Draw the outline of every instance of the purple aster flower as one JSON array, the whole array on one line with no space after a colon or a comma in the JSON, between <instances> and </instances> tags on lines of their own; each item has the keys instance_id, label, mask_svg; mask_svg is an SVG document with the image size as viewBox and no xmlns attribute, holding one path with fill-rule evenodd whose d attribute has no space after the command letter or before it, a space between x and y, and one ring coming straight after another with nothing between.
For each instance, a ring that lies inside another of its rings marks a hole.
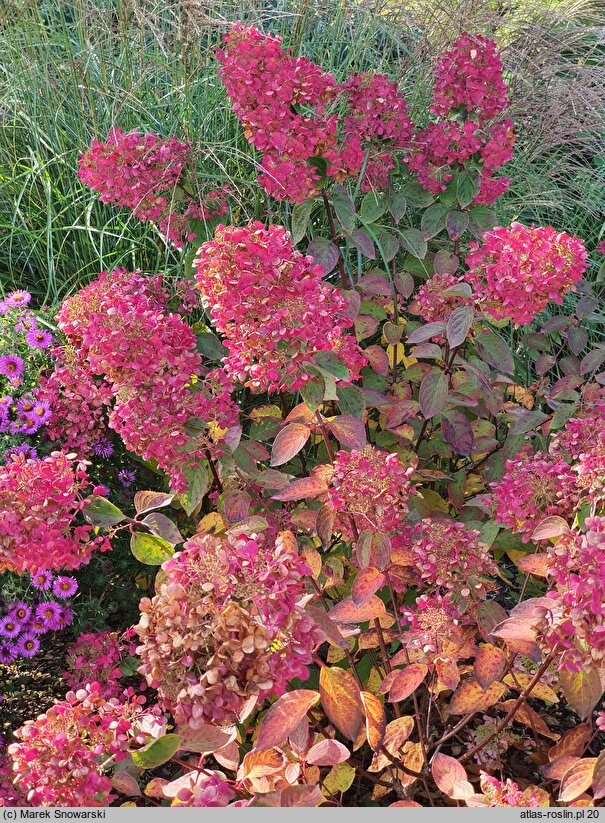
<instances>
[{"instance_id":1,"label":"purple aster flower","mask_svg":"<svg viewBox=\"0 0 605 823\"><path fill-rule=\"evenodd\" d=\"M65 605L60 607L61 611L58 622L58 629L63 629L72 624L73 620L73 610L69 606Z\"/></svg>"},{"instance_id":2,"label":"purple aster flower","mask_svg":"<svg viewBox=\"0 0 605 823\"><path fill-rule=\"evenodd\" d=\"M26 658L32 658L39 650L40 646L40 642L34 633L23 634L22 636L16 645L16 649L17 653Z\"/></svg>"},{"instance_id":3,"label":"purple aster flower","mask_svg":"<svg viewBox=\"0 0 605 823\"><path fill-rule=\"evenodd\" d=\"M9 395L4 396L0 397L0 408L5 408L7 413L13 403L13 397Z\"/></svg>"},{"instance_id":4,"label":"purple aster flower","mask_svg":"<svg viewBox=\"0 0 605 823\"><path fill-rule=\"evenodd\" d=\"M73 577L63 576L58 576L53 585L52 591L55 596L62 599L66 599L74 595L78 589L77 581Z\"/></svg>"},{"instance_id":5,"label":"purple aster flower","mask_svg":"<svg viewBox=\"0 0 605 823\"><path fill-rule=\"evenodd\" d=\"M9 614L18 621L22 625L32 617L32 611L29 605L24 602L20 601L12 604L9 608Z\"/></svg>"},{"instance_id":6,"label":"purple aster flower","mask_svg":"<svg viewBox=\"0 0 605 823\"><path fill-rule=\"evenodd\" d=\"M6 642L0 642L0 663L5 665L9 665L15 661L16 655L16 650L14 644Z\"/></svg>"},{"instance_id":7,"label":"purple aster flower","mask_svg":"<svg viewBox=\"0 0 605 823\"><path fill-rule=\"evenodd\" d=\"M22 629L22 625L14 616L8 615L0 620L0 636L12 639L18 636Z\"/></svg>"},{"instance_id":8,"label":"purple aster flower","mask_svg":"<svg viewBox=\"0 0 605 823\"><path fill-rule=\"evenodd\" d=\"M16 408L18 412L24 415L32 412L36 404L35 398L31 395L25 395L19 399L16 404Z\"/></svg>"},{"instance_id":9,"label":"purple aster flower","mask_svg":"<svg viewBox=\"0 0 605 823\"><path fill-rule=\"evenodd\" d=\"M34 348L42 349L46 349L50 347L53 341L52 335L47 331L40 329L32 329L24 335L26 343Z\"/></svg>"},{"instance_id":10,"label":"purple aster flower","mask_svg":"<svg viewBox=\"0 0 605 823\"><path fill-rule=\"evenodd\" d=\"M3 301L0 301L0 316L6 315L9 310L9 307L4 299Z\"/></svg>"},{"instance_id":11,"label":"purple aster flower","mask_svg":"<svg viewBox=\"0 0 605 823\"><path fill-rule=\"evenodd\" d=\"M49 401L43 400L36 402L32 411L32 416L37 419L40 425L41 425L47 422L51 416L51 412L50 405Z\"/></svg>"},{"instance_id":12,"label":"purple aster flower","mask_svg":"<svg viewBox=\"0 0 605 823\"><path fill-rule=\"evenodd\" d=\"M30 575L32 585L36 590L45 591L49 590L52 584L53 577L51 572L47 570L39 570ZM35 614L39 614L37 610Z\"/></svg>"},{"instance_id":13,"label":"purple aster flower","mask_svg":"<svg viewBox=\"0 0 605 823\"><path fill-rule=\"evenodd\" d=\"M135 472L126 470L121 470L118 474L118 479L123 487L128 488L135 482Z\"/></svg>"},{"instance_id":14,"label":"purple aster flower","mask_svg":"<svg viewBox=\"0 0 605 823\"><path fill-rule=\"evenodd\" d=\"M5 451L4 457L7 461L13 457L16 457L22 454L25 455L25 459L28 460L37 459L37 450L26 443L22 443Z\"/></svg>"},{"instance_id":15,"label":"purple aster flower","mask_svg":"<svg viewBox=\"0 0 605 823\"><path fill-rule=\"evenodd\" d=\"M17 320L14 326L15 330L20 332L25 333L37 328L37 321L35 315L31 312L28 311L21 317Z\"/></svg>"},{"instance_id":16,"label":"purple aster flower","mask_svg":"<svg viewBox=\"0 0 605 823\"><path fill-rule=\"evenodd\" d=\"M0 407L0 433L6 433L10 427L10 423L7 409L3 407Z\"/></svg>"},{"instance_id":17,"label":"purple aster flower","mask_svg":"<svg viewBox=\"0 0 605 823\"><path fill-rule=\"evenodd\" d=\"M55 630L60 628L63 608L60 604L54 601L46 601L46 602L39 604L36 609L36 617L42 620L46 629L47 630L51 629Z\"/></svg>"},{"instance_id":18,"label":"purple aster flower","mask_svg":"<svg viewBox=\"0 0 605 823\"><path fill-rule=\"evenodd\" d=\"M4 375L10 379L13 380L20 377L24 369L24 361L19 357L15 355L6 355L0 358L0 374Z\"/></svg>"},{"instance_id":19,"label":"purple aster flower","mask_svg":"<svg viewBox=\"0 0 605 823\"><path fill-rule=\"evenodd\" d=\"M92 449L95 455L102 458L107 459L112 455L114 451L114 447L107 437L104 436L100 438L93 444Z\"/></svg>"},{"instance_id":20,"label":"purple aster flower","mask_svg":"<svg viewBox=\"0 0 605 823\"><path fill-rule=\"evenodd\" d=\"M38 617L34 617L32 621L27 625L27 631L39 635L44 634L48 632L49 628L45 625L44 620Z\"/></svg>"},{"instance_id":21,"label":"purple aster flower","mask_svg":"<svg viewBox=\"0 0 605 823\"><path fill-rule=\"evenodd\" d=\"M18 423L18 427L15 433L20 433L28 435L34 435L42 425L42 421L33 416L33 414L28 414L20 417Z\"/></svg>"},{"instance_id":22,"label":"purple aster flower","mask_svg":"<svg viewBox=\"0 0 605 823\"><path fill-rule=\"evenodd\" d=\"M6 304L10 307L20 307L28 305L31 299L31 295L28 291L20 290L8 294L5 300Z\"/></svg>"}]
</instances>

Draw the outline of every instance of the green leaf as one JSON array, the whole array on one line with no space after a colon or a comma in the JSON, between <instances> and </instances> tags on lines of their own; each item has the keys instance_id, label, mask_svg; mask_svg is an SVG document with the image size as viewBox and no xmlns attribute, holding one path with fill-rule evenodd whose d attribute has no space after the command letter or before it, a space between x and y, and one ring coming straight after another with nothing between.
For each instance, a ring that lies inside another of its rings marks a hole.
<instances>
[{"instance_id":1,"label":"green leaf","mask_svg":"<svg viewBox=\"0 0 605 823\"><path fill-rule=\"evenodd\" d=\"M347 381L350 379L350 373L346 366L334 351L328 350L318 351L314 358L315 361L320 368L340 380Z\"/></svg>"},{"instance_id":2,"label":"green leaf","mask_svg":"<svg viewBox=\"0 0 605 823\"><path fill-rule=\"evenodd\" d=\"M188 490L180 495L180 502L187 515L191 515L201 502L211 486L211 478L209 469L205 461L196 467L187 467L184 471L184 475L188 482Z\"/></svg>"},{"instance_id":3,"label":"green leaf","mask_svg":"<svg viewBox=\"0 0 605 823\"><path fill-rule=\"evenodd\" d=\"M344 231L349 235L353 232L356 222L356 215L354 203L347 191L341 186L334 186L332 193L332 203L337 218Z\"/></svg>"},{"instance_id":4,"label":"green leaf","mask_svg":"<svg viewBox=\"0 0 605 823\"><path fill-rule=\"evenodd\" d=\"M421 232L417 229L411 228L400 232L401 242L405 249L418 259L422 259L426 256L427 250L427 243Z\"/></svg>"},{"instance_id":5,"label":"green leaf","mask_svg":"<svg viewBox=\"0 0 605 823\"><path fill-rule=\"evenodd\" d=\"M361 203L360 212L360 217L364 223L373 223L383 215L387 208L387 204L382 196L374 192L368 192L364 197Z\"/></svg>"},{"instance_id":6,"label":"green leaf","mask_svg":"<svg viewBox=\"0 0 605 823\"><path fill-rule=\"evenodd\" d=\"M300 392L304 402L311 412L315 412L321 404L323 400L325 392L325 380L320 372L311 380L310 380L301 387Z\"/></svg>"},{"instance_id":7,"label":"green leaf","mask_svg":"<svg viewBox=\"0 0 605 823\"><path fill-rule=\"evenodd\" d=\"M421 220L421 232L426 241L439 234L445 227L445 223L447 212L446 207L440 204L434 204L423 212Z\"/></svg>"},{"instance_id":8,"label":"green leaf","mask_svg":"<svg viewBox=\"0 0 605 823\"><path fill-rule=\"evenodd\" d=\"M224 346L216 335L210 332L204 332L196 335L198 351L210 360L215 361L221 361L228 353L228 349Z\"/></svg>"},{"instance_id":9,"label":"green leaf","mask_svg":"<svg viewBox=\"0 0 605 823\"><path fill-rule=\"evenodd\" d=\"M465 208L471 203L478 192L480 187L479 178L477 174L473 174L469 172L463 172L458 175L457 184L457 198L460 208Z\"/></svg>"},{"instance_id":10,"label":"green leaf","mask_svg":"<svg viewBox=\"0 0 605 823\"><path fill-rule=\"evenodd\" d=\"M392 192L386 196L386 204L389 212L396 223L400 221L405 214L407 206L407 201L405 195L400 192Z\"/></svg>"},{"instance_id":11,"label":"green leaf","mask_svg":"<svg viewBox=\"0 0 605 823\"><path fill-rule=\"evenodd\" d=\"M425 208L432 204L435 198L428 192L415 180L411 180L402 187L401 193L406 199L408 205L414 208Z\"/></svg>"},{"instance_id":12,"label":"green leaf","mask_svg":"<svg viewBox=\"0 0 605 823\"><path fill-rule=\"evenodd\" d=\"M175 734L166 734L140 749L131 753L134 764L141 769L154 769L167 762L174 756L181 746L181 735Z\"/></svg>"},{"instance_id":13,"label":"green leaf","mask_svg":"<svg viewBox=\"0 0 605 823\"><path fill-rule=\"evenodd\" d=\"M376 230L375 234L377 242L380 246L381 255L384 257L385 263L389 263L395 256L399 248L399 240L391 233L384 230Z\"/></svg>"},{"instance_id":14,"label":"green leaf","mask_svg":"<svg viewBox=\"0 0 605 823\"><path fill-rule=\"evenodd\" d=\"M514 374L514 362L510 350L503 340L496 334L490 332L477 335L475 342L475 347L481 359L491 366L499 371L512 375Z\"/></svg>"},{"instance_id":15,"label":"green leaf","mask_svg":"<svg viewBox=\"0 0 605 823\"><path fill-rule=\"evenodd\" d=\"M84 515L87 521L95 526L104 527L110 527L116 525L125 519L124 513L107 499L99 496L93 498L84 510Z\"/></svg>"},{"instance_id":16,"label":"green leaf","mask_svg":"<svg viewBox=\"0 0 605 823\"><path fill-rule=\"evenodd\" d=\"M132 534L130 543L131 551L135 558L146 565L160 565L171 557L174 552L173 548L170 543L154 535L136 532Z\"/></svg>"},{"instance_id":17,"label":"green leaf","mask_svg":"<svg viewBox=\"0 0 605 823\"><path fill-rule=\"evenodd\" d=\"M477 239L481 239L484 233L494 228L498 225L498 220L495 211L487 206L478 205L472 207L470 211L470 220L469 227L471 232Z\"/></svg>"},{"instance_id":18,"label":"green leaf","mask_svg":"<svg viewBox=\"0 0 605 823\"><path fill-rule=\"evenodd\" d=\"M313 200L307 200L302 203L295 204L292 210L291 221L291 228L292 240L294 244L298 243L305 237L311 214L313 207Z\"/></svg>"},{"instance_id":19,"label":"green leaf","mask_svg":"<svg viewBox=\"0 0 605 823\"><path fill-rule=\"evenodd\" d=\"M446 374L439 369L434 369L422 379L419 391L419 401L421 410L425 419L429 419L440 412L446 402L448 395L448 378Z\"/></svg>"},{"instance_id":20,"label":"green leaf","mask_svg":"<svg viewBox=\"0 0 605 823\"><path fill-rule=\"evenodd\" d=\"M347 386L339 386L337 389L338 404L342 414L347 414L361 418L366 408L365 399L362 390L357 386L349 385Z\"/></svg>"}]
</instances>

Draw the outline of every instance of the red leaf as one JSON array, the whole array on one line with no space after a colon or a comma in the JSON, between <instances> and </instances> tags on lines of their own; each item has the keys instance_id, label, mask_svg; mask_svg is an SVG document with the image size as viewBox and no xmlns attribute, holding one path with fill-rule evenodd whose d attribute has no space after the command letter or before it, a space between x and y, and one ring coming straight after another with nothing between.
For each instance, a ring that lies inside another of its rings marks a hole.
<instances>
[{"instance_id":1,"label":"red leaf","mask_svg":"<svg viewBox=\"0 0 605 823\"><path fill-rule=\"evenodd\" d=\"M432 369L423 379L420 385L419 394L419 398L420 408L425 419L429 419L440 412L447 400L448 394L448 379L444 372L439 369Z\"/></svg>"},{"instance_id":2,"label":"red leaf","mask_svg":"<svg viewBox=\"0 0 605 823\"><path fill-rule=\"evenodd\" d=\"M423 681L428 671L428 667L424 664L414 663L399 672L395 678L389 692L389 702L398 702L405 699L415 691Z\"/></svg>"},{"instance_id":3,"label":"red leaf","mask_svg":"<svg viewBox=\"0 0 605 823\"><path fill-rule=\"evenodd\" d=\"M342 446L349 449L362 449L366 444L366 432L364 423L360 418L347 414L338 416L328 421L326 425L329 430Z\"/></svg>"},{"instance_id":4,"label":"red leaf","mask_svg":"<svg viewBox=\"0 0 605 823\"><path fill-rule=\"evenodd\" d=\"M287 425L279 432L274 441L271 453L271 466L275 467L286 463L302 450L310 435L310 430L306 425L299 423L292 423Z\"/></svg>"},{"instance_id":5,"label":"red leaf","mask_svg":"<svg viewBox=\"0 0 605 823\"><path fill-rule=\"evenodd\" d=\"M363 353L367 358L372 369L378 374L384 376L388 373L389 367L388 357L385 351L377 345L371 345L366 348Z\"/></svg>"},{"instance_id":6,"label":"red leaf","mask_svg":"<svg viewBox=\"0 0 605 823\"><path fill-rule=\"evenodd\" d=\"M562 518L558 516L551 516L542 520L535 529L531 538L534 541L544 540L560 536L569 532L569 527L566 521Z\"/></svg>"},{"instance_id":7,"label":"red leaf","mask_svg":"<svg viewBox=\"0 0 605 823\"><path fill-rule=\"evenodd\" d=\"M444 436L449 445L459 454L465 456L470 455L473 450L474 442L474 436L470 422L466 416L460 411L456 410L452 410L445 413L441 424L441 428Z\"/></svg>"},{"instance_id":8,"label":"red leaf","mask_svg":"<svg viewBox=\"0 0 605 823\"><path fill-rule=\"evenodd\" d=\"M493 682L499 680L505 671L506 665L506 657L504 653L500 648L488 643L480 647L475 659L474 668L475 677L481 688L485 691L490 687Z\"/></svg>"},{"instance_id":9,"label":"red leaf","mask_svg":"<svg viewBox=\"0 0 605 823\"><path fill-rule=\"evenodd\" d=\"M385 603L373 594L361 608L356 607L353 601L352 597L348 597L336 605L329 613L329 617L334 621L338 623L363 623L378 617L386 613Z\"/></svg>"},{"instance_id":10,"label":"red leaf","mask_svg":"<svg viewBox=\"0 0 605 823\"><path fill-rule=\"evenodd\" d=\"M431 765L432 774L436 784L443 793L450 798L456 800L461 800L471 796L475 792L472 786L468 781L467 775L463 766L454 758L438 752L433 758Z\"/></svg>"},{"instance_id":11,"label":"red leaf","mask_svg":"<svg viewBox=\"0 0 605 823\"><path fill-rule=\"evenodd\" d=\"M357 574L352 587L351 594L354 605L359 608L363 606L368 600L385 582L385 575L374 567L363 569Z\"/></svg>"},{"instance_id":12,"label":"red leaf","mask_svg":"<svg viewBox=\"0 0 605 823\"><path fill-rule=\"evenodd\" d=\"M305 499L312 499L324 493L328 490L328 486L321 478L309 476L297 479L293 481L275 493L271 499L282 501L293 501Z\"/></svg>"},{"instance_id":13,"label":"red leaf","mask_svg":"<svg viewBox=\"0 0 605 823\"><path fill-rule=\"evenodd\" d=\"M319 688L322 706L328 718L344 736L353 741L356 740L363 723L363 708L360 693L356 683L350 672L340 668L329 668L324 666L320 669Z\"/></svg>"},{"instance_id":14,"label":"red leaf","mask_svg":"<svg viewBox=\"0 0 605 823\"><path fill-rule=\"evenodd\" d=\"M311 747L306 757L306 763L321 766L333 766L345 761L350 757L350 752L346 746L336 740L330 739L325 739Z\"/></svg>"},{"instance_id":15,"label":"red leaf","mask_svg":"<svg viewBox=\"0 0 605 823\"><path fill-rule=\"evenodd\" d=\"M317 691L307 690L295 690L281 696L269 709L261 722L256 742L256 749L269 749L279 744L293 732L312 706L318 703L320 696Z\"/></svg>"}]
</instances>

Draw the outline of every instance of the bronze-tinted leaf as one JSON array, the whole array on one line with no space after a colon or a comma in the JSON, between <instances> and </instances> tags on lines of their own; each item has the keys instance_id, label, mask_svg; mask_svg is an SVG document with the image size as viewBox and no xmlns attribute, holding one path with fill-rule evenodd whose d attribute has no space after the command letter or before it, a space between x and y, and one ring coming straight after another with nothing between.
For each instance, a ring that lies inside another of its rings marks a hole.
<instances>
[{"instance_id":1,"label":"bronze-tinted leaf","mask_svg":"<svg viewBox=\"0 0 605 823\"><path fill-rule=\"evenodd\" d=\"M369 599L385 582L385 575L373 566L365 569L360 570L355 578L351 591L352 600L356 607L361 608Z\"/></svg>"},{"instance_id":2,"label":"bronze-tinted leaf","mask_svg":"<svg viewBox=\"0 0 605 823\"><path fill-rule=\"evenodd\" d=\"M328 718L344 736L354 742L364 721L362 700L359 689L351 673L344 669L324 666L320 668L319 689L322 706Z\"/></svg>"},{"instance_id":3,"label":"bronze-tinted leaf","mask_svg":"<svg viewBox=\"0 0 605 823\"><path fill-rule=\"evenodd\" d=\"M310 430L308 426L300 423L290 423L283 428L275 438L271 452L271 466L275 467L286 463L302 450L310 435Z\"/></svg>"},{"instance_id":4,"label":"bronze-tinted leaf","mask_svg":"<svg viewBox=\"0 0 605 823\"><path fill-rule=\"evenodd\" d=\"M484 691L481 687L478 682L473 679L467 679L458 688L452 697L448 710L450 714L468 714L477 711L485 711L500 699L506 690L506 687L501 683L497 681L491 684L488 689Z\"/></svg>"},{"instance_id":5,"label":"bronze-tinted leaf","mask_svg":"<svg viewBox=\"0 0 605 823\"><path fill-rule=\"evenodd\" d=\"M260 725L256 742L256 749L269 749L283 742L294 730L305 716L310 708L318 703L320 696L317 691L309 690L294 690L283 695L269 708Z\"/></svg>"},{"instance_id":6,"label":"bronze-tinted leaf","mask_svg":"<svg viewBox=\"0 0 605 823\"><path fill-rule=\"evenodd\" d=\"M383 601L374 594L364 604L362 607L358 608L351 597L347 597L335 606L329 613L329 617L334 621L338 623L363 623L378 617L386 613L386 609Z\"/></svg>"},{"instance_id":7,"label":"bronze-tinted leaf","mask_svg":"<svg viewBox=\"0 0 605 823\"><path fill-rule=\"evenodd\" d=\"M305 499L312 499L324 493L328 490L328 485L319 477L309 476L296 479L272 495L272 499L282 501L295 501Z\"/></svg>"},{"instance_id":8,"label":"bronze-tinted leaf","mask_svg":"<svg viewBox=\"0 0 605 823\"><path fill-rule=\"evenodd\" d=\"M586 719L601 698L603 691L599 674L596 668L588 666L577 672L570 672L564 669L560 673L560 684L566 699L582 720Z\"/></svg>"},{"instance_id":9,"label":"bronze-tinted leaf","mask_svg":"<svg viewBox=\"0 0 605 823\"><path fill-rule=\"evenodd\" d=\"M493 682L499 680L502 676L506 667L506 656L500 648L488 643L481 646L478 651L474 665L474 671L475 677L482 689L487 690Z\"/></svg>"},{"instance_id":10,"label":"bronze-tinted leaf","mask_svg":"<svg viewBox=\"0 0 605 823\"><path fill-rule=\"evenodd\" d=\"M410 716L404 716L391 721L386 728L383 743L383 748L393 756L397 756L401 749L412 733L414 729L414 718ZM378 772L391 763L388 757L379 750L374 755L369 771L374 772Z\"/></svg>"},{"instance_id":11,"label":"bronze-tinted leaf","mask_svg":"<svg viewBox=\"0 0 605 823\"><path fill-rule=\"evenodd\" d=\"M230 727L222 728L209 724L205 724L195 730L188 726L179 727L178 731L181 736L181 747L183 751L203 753L211 753L224 747L234 739L236 731L235 727Z\"/></svg>"},{"instance_id":12,"label":"bronze-tinted leaf","mask_svg":"<svg viewBox=\"0 0 605 823\"><path fill-rule=\"evenodd\" d=\"M563 777L560 788L559 801L568 803L576 799L588 789L592 784L594 771L597 758L584 758L573 764Z\"/></svg>"},{"instance_id":13,"label":"bronze-tinted leaf","mask_svg":"<svg viewBox=\"0 0 605 823\"><path fill-rule=\"evenodd\" d=\"M394 679L389 692L389 702L398 702L405 699L415 691L424 680L428 671L428 667L424 664L418 663L414 663L400 671Z\"/></svg>"},{"instance_id":14,"label":"bronze-tinted leaf","mask_svg":"<svg viewBox=\"0 0 605 823\"><path fill-rule=\"evenodd\" d=\"M435 666L439 681L445 688L453 690L456 689L460 681L460 673L457 665L455 661L448 658L441 658L439 657L435 659Z\"/></svg>"},{"instance_id":15,"label":"bronze-tinted leaf","mask_svg":"<svg viewBox=\"0 0 605 823\"><path fill-rule=\"evenodd\" d=\"M597 800L602 799L605 795L605 752L601 752L595 762L592 781L592 787L594 799Z\"/></svg>"},{"instance_id":16,"label":"bronze-tinted leaf","mask_svg":"<svg viewBox=\"0 0 605 823\"><path fill-rule=\"evenodd\" d=\"M538 524L533 533L531 539L535 541L545 540L561 536L569 531L569 527L566 521L562 518L558 516L551 516L544 519Z\"/></svg>"},{"instance_id":17,"label":"bronze-tinted leaf","mask_svg":"<svg viewBox=\"0 0 605 823\"><path fill-rule=\"evenodd\" d=\"M443 793L450 798L456 800L463 800L474 794L474 789L468 780L466 772L463 766L454 758L439 752L433 756L431 764L431 771L436 784Z\"/></svg>"},{"instance_id":18,"label":"bronze-tinted leaf","mask_svg":"<svg viewBox=\"0 0 605 823\"><path fill-rule=\"evenodd\" d=\"M305 610L313 619L315 623L325 636L328 642L340 648L348 648L348 643L341 633L337 625L331 619L325 611L315 606L307 605Z\"/></svg>"},{"instance_id":19,"label":"bronze-tinted leaf","mask_svg":"<svg viewBox=\"0 0 605 823\"><path fill-rule=\"evenodd\" d=\"M170 505L174 499L174 495L155 491L137 491L134 497L134 504L137 514L142 514L152 510L161 508Z\"/></svg>"},{"instance_id":20,"label":"bronze-tinted leaf","mask_svg":"<svg viewBox=\"0 0 605 823\"><path fill-rule=\"evenodd\" d=\"M326 425L329 430L342 446L349 449L362 449L366 444L366 432L364 423L360 418L349 414L344 414L327 421Z\"/></svg>"}]
</instances>

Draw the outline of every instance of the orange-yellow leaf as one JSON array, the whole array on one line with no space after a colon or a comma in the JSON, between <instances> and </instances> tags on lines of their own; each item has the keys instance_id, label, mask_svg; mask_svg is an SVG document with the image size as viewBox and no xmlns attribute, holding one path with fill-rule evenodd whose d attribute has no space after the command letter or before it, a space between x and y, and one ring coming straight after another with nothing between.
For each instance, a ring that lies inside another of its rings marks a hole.
<instances>
[{"instance_id":1,"label":"orange-yellow leaf","mask_svg":"<svg viewBox=\"0 0 605 823\"><path fill-rule=\"evenodd\" d=\"M576 799L592 785L593 775L597 758L584 758L575 763L566 773L561 781L560 792L558 800L561 802L569 802Z\"/></svg>"},{"instance_id":2,"label":"orange-yellow leaf","mask_svg":"<svg viewBox=\"0 0 605 823\"><path fill-rule=\"evenodd\" d=\"M428 667L424 664L419 663L415 663L398 672L392 683L389 693L389 702L397 702L403 700L413 693L424 680L428 671Z\"/></svg>"},{"instance_id":3,"label":"orange-yellow leaf","mask_svg":"<svg viewBox=\"0 0 605 823\"><path fill-rule=\"evenodd\" d=\"M358 608L363 607L372 596L385 583L385 575L375 567L369 567L359 571L353 583L351 594L354 605Z\"/></svg>"},{"instance_id":4,"label":"orange-yellow leaf","mask_svg":"<svg viewBox=\"0 0 605 823\"><path fill-rule=\"evenodd\" d=\"M548 756L550 761L552 762L564 756L573 756L580 757L592 735L592 725L589 721L580 724L569 730L564 734L559 742L549 750Z\"/></svg>"},{"instance_id":5,"label":"orange-yellow leaf","mask_svg":"<svg viewBox=\"0 0 605 823\"><path fill-rule=\"evenodd\" d=\"M438 752L433 758L431 765L432 774L436 784L443 793L450 798L456 800L462 800L467 798L474 794L474 789L468 780L466 772L463 766L454 758Z\"/></svg>"},{"instance_id":6,"label":"orange-yellow leaf","mask_svg":"<svg viewBox=\"0 0 605 823\"><path fill-rule=\"evenodd\" d=\"M560 684L566 699L582 720L586 719L600 699L603 692L600 676L596 668L587 667L577 672L570 672L564 669L560 673Z\"/></svg>"},{"instance_id":7,"label":"orange-yellow leaf","mask_svg":"<svg viewBox=\"0 0 605 823\"><path fill-rule=\"evenodd\" d=\"M410 716L403 716L392 721L387 725L383 742L383 748L393 756L397 756L402 747L412 733L414 728L414 718ZM382 752L375 752L369 771L374 772L378 772L385 768L391 762Z\"/></svg>"},{"instance_id":8,"label":"orange-yellow leaf","mask_svg":"<svg viewBox=\"0 0 605 823\"><path fill-rule=\"evenodd\" d=\"M323 667L320 669L319 688L322 706L328 718L344 736L354 742L364 721L362 700L359 689L351 673L344 669Z\"/></svg>"},{"instance_id":9,"label":"orange-yellow leaf","mask_svg":"<svg viewBox=\"0 0 605 823\"><path fill-rule=\"evenodd\" d=\"M371 749L375 752L380 747L384 739L386 727L386 719L384 709L380 699L371 693L363 690L361 693L362 702L366 720L366 736Z\"/></svg>"},{"instance_id":10,"label":"orange-yellow leaf","mask_svg":"<svg viewBox=\"0 0 605 823\"><path fill-rule=\"evenodd\" d=\"M448 658L436 658L435 665L439 681L445 688L453 690L456 689L460 681L460 673L457 665L455 661Z\"/></svg>"},{"instance_id":11,"label":"orange-yellow leaf","mask_svg":"<svg viewBox=\"0 0 605 823\"><path fill-rule=\"evenodd\" d=\"M448 710L450 714L465 714L477 711L485 711L500 699L506 690L506 687L498 681L491 684L488 689L484 691L478 683L473 679L463 681L454 694L450 702Z\"/></svg>"},{"instance_id":12,"label":"orange-yellow leaf","mask_svg":"<svg viewBox=\"0 0 605 823\"><path fill-rule=\"evenodd\" d=\"M551 731L550 729L538 714L530 707L526 703L522 703L516 710L513 719L517 722L523 723L534 730L539 734L552 740L560 740L560 735ZM502 703L503 709L508 712L512 709L516 701L512 700L507 700Z\"/></svg>"},{"instance_id":13,"label":"orange-yellow leaf","mask_svg":"<svg viewBox=\"0 0 605 823\"><path fill-rule=\"evenodd\" d=\"M333 621L341 623L359 623L366 622L375 618L379 617L387 611L382 600L375 595L371 595L364 604L363 606L358 608L355 604L352 597L347 597L330 610L329 616Z\"/></svg>"},{"instance_id":14,"label":"orange-yellow leaf","mask_svg":"<svg viewBox=\"0 0 605 823\"><path fill-rule=\"evenodd\" d=\"M499 648L491 644L487 643L480 647L475 659L474 668L474 674L477 681L483 690L487 690L492 683L500 679L506 667L506 657L503 651Z\"/></svg>"},{"instance_id":15,"label":"orange-yellow leaf","mask_svg":"<svg viewBox=\"0 0 605 823\"><path fill-rule=\"evenodd\" d=\"M556 693L553 689L545 684L538 682L532 687L531 694L531 698L539 699L550 704L557 703L559 699ZM519 692L530 684L533 678L529 675L522 672L514 671L514 678L512 674L507 675L501 680L511 688Z\"/></svg>"},{"instance_id":16,"label":"orange-yellow leaf","mask_svg":"<svg viewBox=\"0 0 605 823\"><path fill-rule=\"evenodd\" d=\"M269 709L261 722L256 742L256 749L269 749L279 744L291 734L305 716L309 709L318 703L320 696L317 691L307 690L295 690L281 696Z\"/></svg>"}]
</instances>

